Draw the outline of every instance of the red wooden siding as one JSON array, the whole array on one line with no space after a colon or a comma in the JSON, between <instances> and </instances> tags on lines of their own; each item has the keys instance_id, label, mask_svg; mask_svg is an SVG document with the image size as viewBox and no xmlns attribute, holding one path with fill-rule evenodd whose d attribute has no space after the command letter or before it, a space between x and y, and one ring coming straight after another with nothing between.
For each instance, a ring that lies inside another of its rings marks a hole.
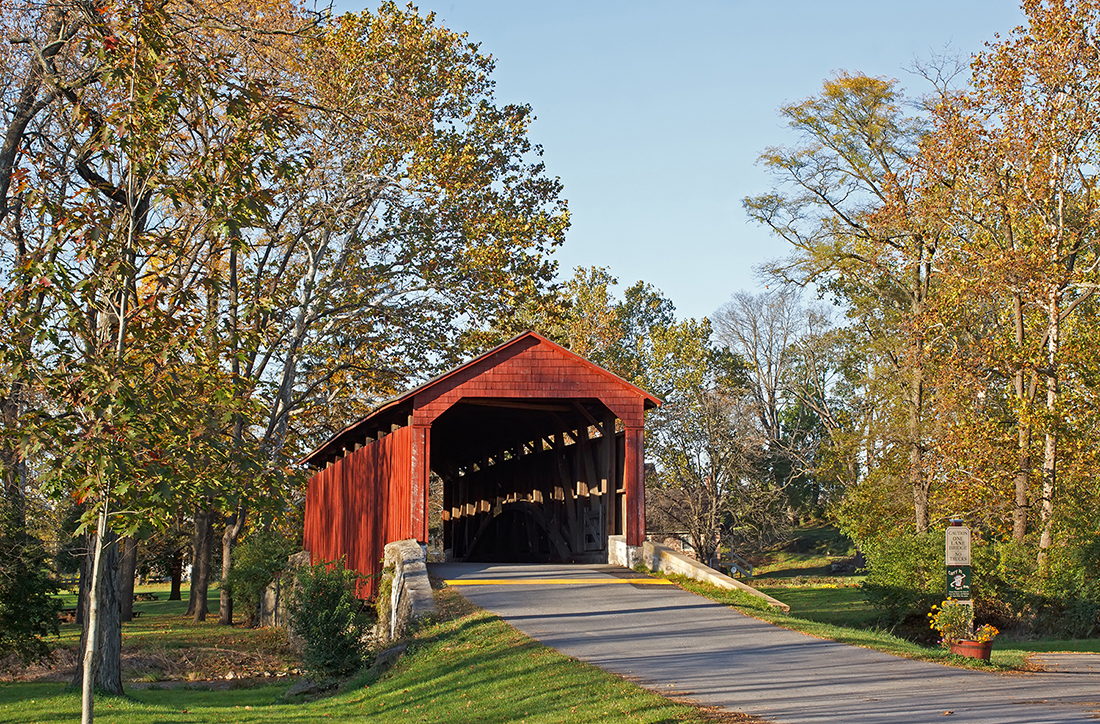
<instances>
[{"instance_id":1,"label":"red wooden siding","mask_svg":"<svg viewBox=\"0 0 1100 724\"><path fill-rule=\"evenodd\" d=\"M336 561L346 556L346 566L371 577L359 594L365 598L376 593L385 543L414 537L411 516L412 500L410 459L413 428L400 428L392 433L355 451L315 474L308 484L305 509L304 548L311 552L312 563Z\"/></svg>"},{"instance_id":2,"label":"red wooden siding","mask_svg":"<svg viewBox=\"0 0 1100 724\"><path fill-rule=\"evenodd\" d=\"M624 480L626 516L625 536L627 545L642 546L645 540L644 462L644 429L640 426L627 426L624 471Z\"/></svg>"},{"instance_id":3,"label":"red wooden siding","mask_svg":"<svg viewBox=\"0 0 1100 724\"><path fill-rule=\"evenodd\" d=\"M597 398L628 426L643 426L644 398L617 378L591 363L533 336L523 342L503 349L459 370L415 395L413 424L427 426L461 398Z\"/></svg>"}]
</instances>

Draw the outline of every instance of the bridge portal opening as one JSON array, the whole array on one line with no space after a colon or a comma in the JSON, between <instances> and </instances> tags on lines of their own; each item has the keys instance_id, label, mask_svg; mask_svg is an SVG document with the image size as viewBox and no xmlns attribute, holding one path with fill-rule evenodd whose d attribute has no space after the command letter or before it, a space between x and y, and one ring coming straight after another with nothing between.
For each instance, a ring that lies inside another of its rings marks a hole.
<instances>
[{"instance_id":1,"label":"bridge portal opening","mask_svg":"<svg viewBox=\"0 0 1100 724\"><path fill-rule=\"evenodd\" d=\"M460 401L440 416L432 425L431 469L443 480L442 547L450 559L485 562L597 563L607 561L608 536L622 534L625 515L624 476L625 436L615 415L598 400L480 398Z\"/></svg>"}]
</instances>

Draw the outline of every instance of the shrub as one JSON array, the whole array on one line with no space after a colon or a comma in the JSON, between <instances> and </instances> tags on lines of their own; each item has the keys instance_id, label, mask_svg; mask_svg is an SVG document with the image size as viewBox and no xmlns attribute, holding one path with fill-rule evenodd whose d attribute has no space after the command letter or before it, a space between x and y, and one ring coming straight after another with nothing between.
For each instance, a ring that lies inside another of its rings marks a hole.
<instances>
[{"instance_id":1,"label":"shrub","mask_svg":"<svg viewBox=\"0 0 1100 724\"><path fill-rule=\"evenodd\" d=\"M303 662L306 669L315 680L344 677L356 671L363 665L367 651L365 640L372 622L355 593L360 576L357 572L346 570L342 560L332 564L320 564L303 568L298 573L296 579L297 588L289 608L292 628L304 641Z\"/></svg>"},{"instance_id":2,"label":"shrub","mask_svg":"<svg viewBox=\"0 0 1100 724\"><path fill-rule=\"evenodd\" d=\"M1086 638L1100 633L1100 535L1095 535L1073 546L1052 550L1050 557L1050 575L1043 583L1043 591L1049 603L1037 616L1036 625L1053 635L1071 638Z\"/></svg>"},{"instance_id":3,"label":"shrub","mask_svg":"<svg viewBox=\"0 0 1100 724\"><path fill-rule=\"evenodd\" d=\"M276 532L260 530L252 533L237 547L234 563L229 579L229 591L233 595L235 604L244 616L248 625L255 626L258 622L262 597L266 589L286 568L288 556L294 552L295 543Z\"/></svg>"},{"instance_id":4,"label":"shrub","mask_svg":"<svg viewBox=\"0 0 1100 724\"><path fill-rule=\"evenodd\" d=\"M921 534L901 533L865 545L864 552L867 562L868 576L861 585L871 606L878 610L884 624L894 628L901 627L913 628L912 634L928 638L926 612L942 598L945 581L943 534L940 530Z\"/></svg>"},{"instance_id":5,"label":"shrub","mask_svg":"<svg viewBox=\"0 0 1100 724\"><path fill-rule=\"evenodd\" d=\"M971 585L975 619L1015 633L1066 638L1084 638L1100 634L1100 535L1049 551L1049 572L1044 576L1037 567L1035 544L1010 540L991 542L976 535L972 547ZM925 534L899 534L865 545L868 573L863 588L870 604L880 612L883 622L909 638L929 643L927 625L917 626L926 611L942 597L944 588L943 531L931 531Z\"/></svg>"},{"instance_id":6,"label":"shrub","mask_svg":"<svg viewBox=\"0 0 1100 724\"><path fill-rule=\"evenodd\" d=\"M50 575L47 553L39 540L29 534L4 501L0 499L0 657L15 653L24 665L50 658L50 648L44 640L46 636L59 634L58 613L61 607L61 600L54 597L59 588Z\"/></svg>"}]
</instances>

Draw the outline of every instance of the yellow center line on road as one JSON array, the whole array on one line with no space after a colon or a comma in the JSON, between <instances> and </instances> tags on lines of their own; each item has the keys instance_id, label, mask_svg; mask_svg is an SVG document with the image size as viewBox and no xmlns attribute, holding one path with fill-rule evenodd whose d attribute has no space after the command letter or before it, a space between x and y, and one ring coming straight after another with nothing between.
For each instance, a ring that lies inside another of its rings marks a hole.
<instances>
[{"instance_id":1,"label":"yellow center line on road","mask_svg":"<svg viewBox=\"0 0 1100 724\"><path fill-rule=\"evenodd\" d=\"M587 585L620 584L675 585L667 579L638 578L640 579L455 579L442 581L447 585L456 586L489 585Z\"/></svg>"}]
</instances>

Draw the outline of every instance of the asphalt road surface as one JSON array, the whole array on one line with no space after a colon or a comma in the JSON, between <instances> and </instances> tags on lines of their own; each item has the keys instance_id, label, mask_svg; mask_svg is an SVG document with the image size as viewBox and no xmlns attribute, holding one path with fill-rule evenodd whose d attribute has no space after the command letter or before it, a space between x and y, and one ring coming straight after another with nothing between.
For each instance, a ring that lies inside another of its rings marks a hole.
<instances>
[{"instance_id":1,"label":"asphalt road surface","mask_svg":"<svg viewBox=\"0 0 1100 724\"><path fill-rule=\"evenodd\" d=\"M911 660L815 638L767 624L670 585L629 583L635 572L612 566L540 566L450 563L430 565L431 574L460 585L458 590L473 603L497 614L520 631L564 653L632 679L653 690L787 724L1065 724L1100 721L1100 672L1085 665L1063 673L990 674Z\"/></svg>"}]
</instances>

